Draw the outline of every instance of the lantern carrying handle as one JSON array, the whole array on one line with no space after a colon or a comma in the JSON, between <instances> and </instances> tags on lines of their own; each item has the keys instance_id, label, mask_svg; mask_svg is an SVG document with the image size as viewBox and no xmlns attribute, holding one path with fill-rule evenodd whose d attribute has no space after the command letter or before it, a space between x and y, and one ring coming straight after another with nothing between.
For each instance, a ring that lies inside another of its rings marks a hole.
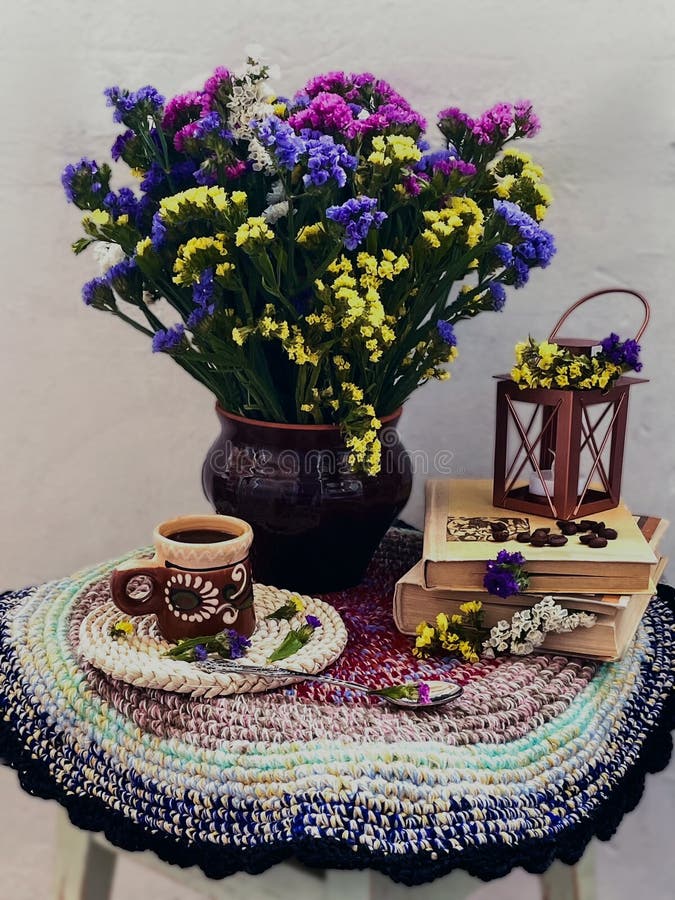
<instances>
[{"instance_id":1,"label":"lantern carrying handle","mask_svg":"<svg viewBox=\"0 0 675 900\"><path fill-rule=\"evenodd\" d=\"M572 313L583 304L592 299L599 296L612 293L621 293L633 296L641 302L644 308L644 317L641 325L635 337L636 342L640 339L648 325L650 318L650 307L648 301L640 292L630 289L616 287L599 290L586 295L578 300L564 312L554 327L549 336L548 341L553 342L557 335L561 327Z\"/></svg>"}]
</instances>

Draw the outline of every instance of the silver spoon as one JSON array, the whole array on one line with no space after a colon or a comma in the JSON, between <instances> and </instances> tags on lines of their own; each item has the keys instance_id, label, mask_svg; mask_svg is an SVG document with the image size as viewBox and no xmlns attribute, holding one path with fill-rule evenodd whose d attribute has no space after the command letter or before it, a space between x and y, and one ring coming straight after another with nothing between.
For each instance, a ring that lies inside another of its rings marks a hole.
<instances>
[{"instance_id":1,"label":"silver spoon","mask_svg":"<svg viewBox=\"0 0 675 900\"><path fill-rule=\"evenodd\" d=\"M349 688L373 696L378 696L391 705L402 708L428 708L443 705L459 697L462 692L462 687L452 682L437 680L430 680L422 682L429 688L429 699L425 702L419 699L418 682L413 682L383 687L370 687L363 684L322 674L309 674L301 671L278 667L271 667L249 664L233 664L219 661L215 664L221 669L240 674L254 674L263 678L275 679L291 677Z\"/></svg>"}]
</instances>

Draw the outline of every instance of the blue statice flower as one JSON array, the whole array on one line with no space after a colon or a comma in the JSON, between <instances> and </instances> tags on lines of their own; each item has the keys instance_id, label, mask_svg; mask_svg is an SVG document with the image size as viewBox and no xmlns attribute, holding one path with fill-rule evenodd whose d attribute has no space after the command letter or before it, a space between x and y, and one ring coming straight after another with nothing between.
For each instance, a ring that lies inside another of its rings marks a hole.
<instances>
[{"instance_id":1,"label":"blue statice flower","mask_svg":"<svg viewBox=\"0 0 675 900\"><path fill-rule=\"evenodd\" d=\"M455 334L453 325L445 320L439 319L436 324L437 331L442 341L450 347L455 347L457 343L457 339Z\"/></svg>"},{"instance_id":2,"label":"blue statice flower","mask_svg":"<svg viewBox=\"0 0 675 900\"><path fill-rule=\"evenodd\" d=\"M223 652L220 654L233 659L238 659L244 656L247 650L251 645L250 640L233 629L229 629L220 633L217 638L219 644Z\"/></svg>"},{"instance_id":3,"label":"blue statice flower","mask_svg":"<svg viewBox=\"0 0 675 900\"><path fill-rule=\"evenodd\" d=\"M640 361L639 356L641 348L639 343L632 338L622 342L616 333L611 333L609 336L602 340L601 345L603 353L609 361L619 366L639 372L644 367Z\"/></svg>"},{"instance_id":4,"label":"blue statice flower","mask_svg":"<svg viewBox=\"0 0 675 900\"><path fill-rule=\"evenodd\" d=\"M360 196L355 198L351 198L338 206L329 206L326 211L326 217L343 226L345 230L344 244L347 249L353 250L364 241L372 227L379 228L387 218L386 213L377 210L377 199L365 196Z\"/></svg>"},{"instance_id":5,"label":"blue statice flower","mask_svg":"<svg viewBox=\"0 0 675 900\"><path fill-rule=\"evenodd\" d=\"M304 187L322 187L330 178L334 179L338 186L343 188L346 183L347 171L355 170L359 160L354 156L350 155L344 145L335 142L331 135L322 135L317 138L310 138L306 140L307 152L307 172L303 177Z\"/></svg>"},{"instance_id":6,"label":"blue statice flower","mask_svg":"<svg viewBox=\"0 0 675 900\"><path fill-rule=\"evenodd\" d=\"M115 219L122 215L128 215L130 220L135 220L138 209L138 199L134 193L130 188L123 187L116 193L113 191L108 192L103 201L103 205Z\"/></svg>"},{"instance_id":7,"label":"blue statice flower","mask_svg":"<svg viewBox=\"0 0 675 900\"><path fill-rule=\"evenodd\" d=\"M513 283L516 288L522 287L528 281L530 269L537 267L544 268L548 266L556 251L553 235L544 229L515 203L503 200L496 200L494 206L496 214L502 217L508 226L516 230L520 240L514 241L509 253L507 244L498 244L495 248L494 253L506 267L512 269Z\"/></svg>"},{"instance_id":8,"label":"blue statice flower","mask_svg":"<svg viewBox=\"0 0 675 900\"><path fill-rule=\"evenodd\" d=\"M169 184L167 172L157 161L153 161L140 182L140 190L151 195L163 194L169 188ZM194 185L196 163L192 160L182 160L171 167L170 174L172 185L171 192L184 189Z\"/></svg>"},{"instance_id":9,"label":"blue statice flower","mask_svg":"<svg viewBox=\"0 0 675 900\"><path fill-rule=\"evenodd\" d=\"M198 120L194 125L192 137L196 139L202 139L209 135L215 135L223 140L231 142L235 139L232 132L227 129L219 113L214 110Z\"/></svg>"},{"instance_id":10,"label":"blue statice flower","mask_svg":"<svg viewBox=\"0 0 675 900\"><path fill-rule=\"evenodd\" d=\"M285 169L292 170L307 151L307 147L304 139L295 133L290 125L273 115L258 123L256 127L259 140L266 149L271 150L280 166Z\"/></svg>"},{"instance_id":11,"label":"blue statice flower","mask_svg":"<svg viewBox=\"0 0 675 900\"><path fill-rule=\"evenodd\" d=\"M161 212L157 211L153 216L152 220L151 237L152 245L155 250L159 250L164 244L166 240L167 229L162 220Z\"/></svg>"},{"instance_id":12,"label":"blue statice flower","mask_svg":"<svg viewBox=\"0 0 675 900\"><path fill-rule=\"evenodd\" d=\"M196 304L201 305L207 304L212 297L215 289L214 280L214 267L208 267L202 272L198 281L193 288L193 299Z\"/></svg>"},{"instance_id":13,"label":"blue statice flower","mask_svg":"<svg viewBox=\"0 0 675 900\"><path fill-rule=\"evenodd\" d=\"M202 272L198 281L193 285L193 299L195 307L188 318L186 325L188 329L193 330L208 317L213 315L215 308L215 304L208 302L212 299L215 290L214 275L214 271L213 267L208 267Z\"/></svg>"},{"instance_id":14,"label":"blue statice flower","mask_svg":"<svg viewBox=\"0 0 675 900\"><path fill-rule=\"evenodd\" d=\"M114 282L118 279L126 279L138 272L138 268L133 258L127 257L112 266L105 274L105 279L110 286L114 288Z\"/></svg>"},{"instance_id":15,"label":"blue statice flower","mask_svg":"<svg viewBox=\"0 0 675 900\"><path fill-rule=\"evenodd\" d=\"M208 657L208 652L206 647L202 644L198 644L193 648L194 657L196 661L205 661Z\"/></svg>"},{"instance_id":16,"label":"blue statice flower","mask_svg":"<svg viewBox=\"0 0 675 900\"><path fill-rule=\"evenodd\" d=\"M503 285L498 282L493 282L489 285L488 290L492 300L492 309L495 311L501 311L505 305L506 299L506 291Z\"/></svg>"},{"instance_id":17,"label":"blue statice flower","mask_svg":"<svg viewBox=\"0 0 675 900\"><path fill-rule=\"evenodd\" d=\"M106 277L96 277L85 283L82 289L82 298L85 305L100 309L114 304L114 297Z\"/></svg>"},{"instance_id":18,"label":"blue statice flower","mask_svg":"<svg viewBox=\"0 0 675 900\"><path fill-rule=\"evenodd\" d=\"M61 176L61 180L68 202L74 202L92 200L100 196L108 190L110 174L106 167L102 170L94 160L84 157L75 164L70 164L65 167Z\"/></svg>"},{"instance_id":19,"label":"blue statice flower","mask_svg":"<svg viewBox=\"0 0 675 900\"><path fill-rule=\"evenodd\" d=\"M104 94L107 101L107 105L114 108L113 118L115 122L132 123L127 122L127 117L139 114L144 117L151 116L161 111L164 103L164 98L154 87L147 85L134 92L115 86L105 89Z\"/></svg>"},{"instance_id":20,"label":"blue statice flower","mask_svg":"<svg viewBox=\"0 0 675 900\"><path fill-rule=\"evenodd\" d=\"M135 133L130 129L119 135L115 140L111 148L111 156L114 161L118 161L121 157L129 141L135 137Z\"/></svg>"},{"instance_id":21,"label":"blue statice flower","mask_svg":"<svg viewBox=\"0 0 675 900\"><path fill-rule=\"evenodd\" d=\"M414 170L418 172L431 172L438 163L444 163L451 159L455 159L457 155L455 151L451 149L441 150L425 153L414 165Z\"/></svg>"},{"instance_id":22,"label":"blue statice flower","mask_svg":"<svg viewBox=\"0 0 675 900\"><path fill-rule=\"evenodd\" d=\"M322 624L320 619L315 616L310 614L305 617L307 625L314 629L320 628Z\"/></svg>"},{"instance_id":23,"label":"blue statice flower","mask_svg":"<svg viewBox=\"0 0 675 900\"><path fill-rule=\"evenodd\" d=\"M152 348L153 352L166 352L170 353L181 347L185 340L185 327L181 322L167 329L160 329L154 334L152 342Z\"/></svg>"}]
</instances>

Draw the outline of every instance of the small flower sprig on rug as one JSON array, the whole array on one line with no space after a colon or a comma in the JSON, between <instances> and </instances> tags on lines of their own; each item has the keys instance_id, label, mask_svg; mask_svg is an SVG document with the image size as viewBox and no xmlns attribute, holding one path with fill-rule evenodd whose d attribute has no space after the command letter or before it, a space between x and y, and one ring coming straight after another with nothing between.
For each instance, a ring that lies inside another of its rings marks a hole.
<instances>
[{"instance_id":1,"label":"small flower sprig on rug","mask_svg":"<svg viewBox=\"0 0 675 900\"><path fill-rule=\"evenodd\" d=\"M516 612L511 621L501 620L490 631L488 639L483 643L483 655L489 658L501 653L509 653L515 655L527 655L533 652L535 648L543 643L548 633L562 633L572 631L578 627L592 627L596 621L596 615L580 612L572 613L555 603L552 596L546 596L531 608Z\"/></svg>"},{"instance_id":2,"label":"small flower sprig on rug","mask_svg":"<svg viewBox=\"0 0 675 900\"><path fill-rule=\"evenodd\" d=\"M110 636L114 638L118 638L122 637L127 638L134 632L134 627L132 623L127 620L120 620L111 626L109 632Z\"/></svg>"},{"instance_id":3,"label":"small flower sprig on rug","mask_svg":"<svg viewBox=\"0 0 675 900\"><path fill-rule=\"evenodd\" d=\"M422 705L427 705L431 703L430 688L425 682L410 682L412 683L400 684L370 691L373 696L379 696L395 700L400 699L409 700Z\"/></svg>"},{"instance_id":4,"label":"small flower sprig on rug","mask_svg":"<svg viewBox=\"0 0 675 900\"><path fill-rule=\"evenodd\" d=\"M484 587L490 594L504 598L523 592L529 587L529 574L524 570L525 558L520 552L510 552L503 550L498 553L495 560L488 561L484 578Z\"/></svg>"},{"instance_id":5,"label":"small flower sprig on rug","mask_svg":"<svg viewBox=\"0 0 675 900\"><path fill-rule=\"evenodd\" d=\"M306 615L304 624L297 628L290 630L280 645L267 659L267 663L283 660L299 651L309 640L312 636L315 630L323 625L318 617L311 615Z\"/></svg>"},{"instance_id":6,"label":"small flower sprig on rug","mask_svg":"<svg viewBox=\"0 0 675 900\"><path fill-rule=\"evenodd\" d=\"M214 653L225 659L238 659L244 656L251 644L250 640L233 629L229 629L215 635L196 637L183 640L164 654L165 657L190 662L200 662L206 660L210 653Z\"/></svg>"},{"instance_id":7,"label":"small flower sprig on rug","mask_svg":"<svg viewBox=\"0 0 675 900\"><path fill-rule=\"evenodd\" d=\"M476 662L483 642L487 634L483 621L484 616L481 603L477 601L469 601L460 606L461 615L455 614L449 616L444 613L438 614L433 625L426 622L420 623L416 630L417 637L413 653L416 657L424 659L434 655L456 655L468 662Z\"/></svg>"},{"instance_id":8,"label":"small flower sprig on rug","mask_svg":"<svg viewBox=\"0 0 675 900\"><path fill-rule=\"evenodd\" d=\"M301 598L296 594L292 594L289 598L287 602L265 617L268 620L290 620L296 615L304 610L304 604Z\"/></svg>"},{"instance_id":9,"label":"small flower sprig on rug","mask_svg":"<svg viewBox=\"0 0 675 900\"><path fill-rule=\"evenodd\" d=\"M511 372L511 377L522 389L535 388L585 390L598 389L605 390L611 387L624 372L642 370L642 364L639 359L640 345L633 339L621 341L617 334L613 333L601 341L601 350L593 356L575 354L568 349L547 341L538 342L531 337L515 346L516 364Z\"/></svg>"}]
</instances>

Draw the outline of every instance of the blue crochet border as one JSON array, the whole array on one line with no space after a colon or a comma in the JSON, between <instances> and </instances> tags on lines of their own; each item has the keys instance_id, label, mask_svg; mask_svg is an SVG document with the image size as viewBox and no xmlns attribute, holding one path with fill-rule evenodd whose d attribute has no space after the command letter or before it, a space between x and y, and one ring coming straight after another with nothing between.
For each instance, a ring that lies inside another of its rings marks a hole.
<instances>
[{"instance_id":1,"label":"blue crochet border","mask_svg":"<svg viewBox=\"0 0 675 900\"><path fill-rule=\"evenodd\" d=\"M71 822L81 829L102 832L113 845L128 851L153 851L160 859L183 868L197 866L210 878L221 879L238 872L257 874L291 857L311 868L351 869L373 868L406 885L416 885L432 881L456 869L463 869L473 876L487 881L504 876L518 866L533 874L541 874L557 859L568 864L577 863L593 836L606 842L614 835L624 815L635 808L642 797L646 775L660 771L668 765L672 750L672 731L675 726L675 694L674 690L664 704L661 715L646 738L636 762L614 788L608 799L583 821L555 836L521 841L515 847L493 846L463 850L461 854L432 859L424 853L403 857L383 857L360 847L356 848L325 839L309 838L299 833L291 843L247 850L184 843L167 834L153 832L125 818L123 814L109 808L96 798L69 795L49 776L47 766L40 760L32 757L9 722L0 718L0 760L17 772L22 788L31 795L57 801L67 810ZM675 589L660 584L659 597L675 612Z\"/></svg>"}]
</instances>

